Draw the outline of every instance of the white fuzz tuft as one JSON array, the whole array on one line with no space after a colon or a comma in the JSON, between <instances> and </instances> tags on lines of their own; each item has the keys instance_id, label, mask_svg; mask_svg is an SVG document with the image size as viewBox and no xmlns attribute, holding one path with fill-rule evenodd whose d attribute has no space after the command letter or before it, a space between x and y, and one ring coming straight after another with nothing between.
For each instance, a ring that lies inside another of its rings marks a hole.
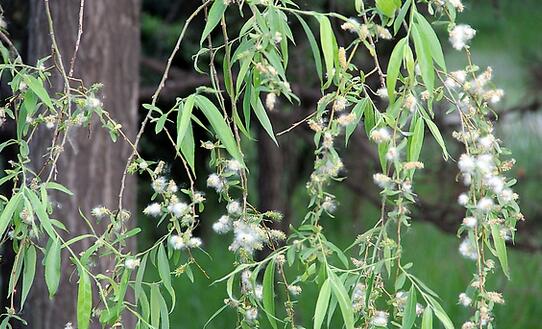
<instances>
[{"instance_id":1,"label":"white fuzz tuft","mask_svg":"<svg viewBox=\"0 0 542 329\"><path fill-rule=\"evenodd\" d=\"M254 224L246 223L242 221L238 221L233 224L234 228L234 240L229 249L232 251L236 251L239 249L243 249L251 254L255 250L261 250L263 247L263 243L266 238L265 232L258 225Z\"/></svg>"},{"instance_id":2,"label":"white fuzz tuft","mask_svg":"<svg viewBox=\"0 0 542 329\"><path fill-rule=\"evenodd\" d=\"M493 208L494 204L493 200L491 198L485 197L478 201L477 208L479 210L483 212L487 212L491 210Z\"/></svg>"},{"instance_id":3,"label":"white fuzz tuft","mask_svg":"<svg viewBox=\"0 0 542 329\"><path fill-rule=\"evenodd\" d=\"M471 26L465 24L461 24L454 27L449 33L449 39L453 47L457 50L461 50L466 47L468 42L475 36L476 32Z\"/></svg>"},{"instance_id":4,"label":"white fuzz tuft","mask_svg":"<svg viewBox=\"0 0 542 329\"><path fill-rule=\"evenodd\" d=\"M176 217L181 217L186 214L189 208L187 204L182 202L178 202L174 204L169 206L168 205L168 210Z\"/></svg>"},{"instance_id":5,"label":"white fuzz tuft","mask_svg":"<svg viewBox=\"0 0 542 329\"><path fill-rule=\"evenodd\" d=\"M127 258L125 262L125 267L130 270L133 270L140 265L140 260L136 258Z\"/></svg>"},{"instance_id":6,"label":"white fuzz tuft","mask_svg":"<svg viewBox=\"0 0 542 329\"><path fill-rule=\"evenodd\" d=\"M227 206L227 211L229 215L238 216L242 213L243 210L241 204L237 201L231 201Z\"/></svg>"},{"instance_id":7,"label":"white fuzz tuft","mask_svg":"<svg viewBox=\"0 0 542 329\"><path fill-rule=\"evenodd\" d=\"M371 139L378 144L389 141L391 138L390 131L386 128L379 128L371 131L370 136Z\"/></svg>"},{"instance_id":8,"label":"white fuzz tuft","mask_svg":"<svg viewBox=\"0 0 542 329\"><path fill-rule=\"evenodd\" d=\"M472 300L467 294L463 293L462 292L459 296L459 303L464 306L466 307L470 305L472 301Z\"/></svg>"},{"instance_id":9,"label":"white fuzz tuft","mask_svg":"<svg viewBox=\"0 0 542 329\"><path fill-rule=\"evenodd\" d=\"M463 218L463 224L467 227L472 228L476 226L477 224L477 219L474 217L470 216Z\"/></svg>"},{"instance_id":10,"label":"white fuzz tuft","mask_svg":"<svg viewBox=\"0 0 542 329\"><path fill-rule=\"evenodd\" d=\"M387 313L383 311L376 311L372 319L371 318L371 323L373 326L382 327L386 327L388 323L388 313Z\"/></svg>"},{"instance_id":11,"label":"white fuzz tuft","mask_svg":"<svg viewBox=\"0 0 542 329\"><path fill-rule=\"evenodd\" d=\"M190 238L187 244L189 248L197 248L201 247L202 243L203 243L201 239L197 237L194 237Z\"/></svg>"},{"instance_id":12,"label":"white fuzz tuft","mask_svg":"<svg viewBox=\"0 0 542 329\"><path fill-rule=\"evenodd\" d=\"M462 173L472 173L476 166L474 159L470 156L466 154L462 154L459 159L458 163L458 167Z\"/></svg>"},{"instance_id":13,"label":"white fuzz tuft","mask_svg":"<svg viewBox=\"0 0 542 329\"><path fill-rule=\"evenodd\" d=\"M153 189L156 193L163 193L165 192L168 185L167 181L166 181L165 177L159 177L153 181L151 185Z\"/></svg>"},{"instance_id":14,"label":"white fuzz tuft","mask_svg":"<svg viewBox=\"0 0 542 329\"><path fill-rule=\"evenodd\" d=\"M223 234L228 233L232 229L230 219L227 215L222 215L224 216L220 217L218 221L214 223L212 227L214 231L218 234Z\"/></svg>"},{"instance_id":15,"label":"white fuzz tuft","mask_svg":"<svg viewBox=\"0 0 542 329\"><path fill-rule=\"evenodd\" d=\"M373 179L376 185L377 185L382 188L385 188L389 186L391 182L391 178L383 174L379 173L373 175Z\"/></svg>"},{"instance_id":16,"label":"white fuzz tuft","mask_svg":"<svg viewBox=\"0 0 542 329\"><path fill-rule=\"evenodd\" d=\"M143 213L149 216L156 217L158 217L161 213L161 208L160 204L156 203L153 203L149 205L143 210Z\"/></svg>"},{"instance_id":17,"label":"white fuzz tuft","mask_svg":"<svg viewBox=\"0 0 542 329\"><path fill-rule=\"evenodd\" d=\"M216 174L212 174L208 176L207 181L207 186L212 188L216 190L217 192L221 192L222 191L224 187L224 183L222 179Z\"/></svg>"},{"instance_id":18,"label":"white fuzz tuft","mask_svg":"<svg viewBox=\"0 0 542 329\"><path fill-rule=\"evenodd\" d=\"M476 260L478 258L478 254L476 246L470 239L466 238L461 243L459 247L459 251L461 255L467 258L472 260Z\"/></svg>"},{"instance_id":19,"label":"white fuzz tuft","mask_svg":"<svg viewBox=\"0 0 542 329\"><path fill-rule=\"evenodd\" d=\"M171 235L171 236L169 240L170 245L176 250L181 250L186 248L186 245L183 238L181 236L177 235Z\"/></svg>"},{"instance_id":20,"label":"white fuzz tuft","mask_svg":"<svg viewBox=\"0 0 542 329\"><path fill-rule=\"evenodd\" d=\"M467 194L465 193L463 193L459 195L458 199L458 203L462 206L466 206L468 204L469 200L469 198Z\"/></svg>"}]
</instances>

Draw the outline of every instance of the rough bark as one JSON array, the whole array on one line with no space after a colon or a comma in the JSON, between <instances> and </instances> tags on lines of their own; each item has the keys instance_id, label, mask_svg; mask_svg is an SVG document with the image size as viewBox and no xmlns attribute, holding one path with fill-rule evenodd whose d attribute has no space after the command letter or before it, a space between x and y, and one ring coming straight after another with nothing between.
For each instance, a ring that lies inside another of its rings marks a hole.
<instances>
[{"instance_id":1,"label":"rough bark","mask_svg":"<svg viewBox=\"0 0 542 329\"><path fill-rule=\"evenodd\" d=\"M125 132L133 141L137 127L138 82L139 50L139 20L140 0L86 0L84 11L83 35L76 63L74 77L80 78L86 87L98 82L103 83L102 96L104 107L117 122L121 123ZM53 216L64 223L72 236L87 232L88 228L79 214L79 209L87 215L96 205L103 205L111 209L116 209L121 179L125 163L131 151L129 145L121 141L114 144L99 123L93 123L89 129L83 128L72 130L58 165L57 181L63 184L75 193L75 197L54 196L57 203ZM62 277L58 294L50 301L42 273L37 273L35 284L23 317L29 320L30 328L50 329L63 327L68 322L76 323L76 285L77 275L72 275L74 270L65 254L62 263ZM67 68L74 51L77 34L80 2L76 0L53 0L50 4L57 39L64 64ZM34 64L37 59L51 54L51 43L44 4L44 0L32 0L30 8L29 41L29 61ZM39 167L43 161L42 156L51 141L50 132L40 131L31 148L34 166ZM135 181L129 177L123 207L135 215L136 202ZM60 90L63 82L56 72L51 79L52 90ZM107 260L97 259L97 270L107 269ZM90 241L77 246L82 249L88 247ZM97 223L98 232L103 226L108 223ZM133 328L134 324L124 323L126 328Z\"/></svg>"}]
</instances>

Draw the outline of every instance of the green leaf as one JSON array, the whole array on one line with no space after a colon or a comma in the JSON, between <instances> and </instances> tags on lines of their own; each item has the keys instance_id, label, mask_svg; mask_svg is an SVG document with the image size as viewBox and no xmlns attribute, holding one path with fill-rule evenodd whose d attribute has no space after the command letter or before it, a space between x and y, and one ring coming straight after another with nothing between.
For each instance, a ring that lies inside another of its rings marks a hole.
<instances>
[{"instance_id":1,"label":"green leaf","mask_svg":"<svg viewBox=\"0 0 542 329\"><path fill-rule=\"evenodd\" d=\"M188 127L186 131L183 139L180 145L180 150L182 154L186 160L193 173L195 174L195 144L193 134L192 122L188 122Z\"/></svg>"},{"instance_id":2,"label":"green leaf","mask_svg":"<svg viewBox=\"0 0 542 329\"><path fill-rule=\"evenodd\" d=\"M325 16L317 16L320 24L320 36L321 46L323 51L325 64L326 68L326 72L328 76L328 79L333 76L334 60L338 51L337 43L329 19Z\"/></svg>"},{"instance_id":3,"label":"green leaf","mask_svg":"<svg viewBox=\"0 0 542 329\"><path fill-rule=\"evenodd\" d=\"M239 72L237 76L236 85L236 93L239 94L242 84L245 80L245 78L249 70L252 66L252 60L254 56L254 52L249 52L241 61Z\"/></svg>"},{"instance_id":4,"label":"green leaf","mask_svg":"<svg viewBox=\"0 0 542 329\"><path fill-rule=\"evenodd\" d=\"M434 82L435 78L432 58L430 46L421 35L418 29L416 24L412 24L412 35L414 42L417 58L423 81L427 90L432 93L434 86Z\"/></svg>"},{"instance_id":5,"label":"green leaf","mask_svg":"<svg viewBox=\"0 0 542 329\"><path fill-rule=\"evenodd\" d=\"M424 311L422 319L421 329L432 329L433 327L433 313L431 307L427 306L425 310Z\"/></svg>"},{"instance_id":6,"label":"green leaf","mask_svg":"<svg viewBox=\"0 0 542 329\"><path fill-rule=\"evenodd\" d=\"M168 258L163 244L160 244L157 254L157 262L159 275L161 279L164 286L170 295L172 299L172 310L175 306L175 293L172 286L171 281L171 273Z\"/></svg>"},{"instance_id":7,"label":"green leaf","mask_svg":"<svg viewBox=\"0 0 542 329\"><path fill-rule=\"evenodd\" d=\"M31 89L46 106L52 109L53 109L53 104L50 98L48 93L44 87L42 81L32 76L28 75L24 77L24 79L29 88Z\"/></svg>"},{"instance_id":8,"label":"green leaf","mask_svg":"<svg viewBox=\"0 0 542 329\"><path fill-rule=\"evenodd\" d=\"M454 327L453 323L442 307L436 300L436 299L430 296L426 295L425 297L429 302L435 314L440 321L444 326L447 329L454 329Z\"/></svg>"},{"instance_id":9,"label":"green leaf","mask_svg":"<svg viewBox=\"0 0 542 329\"><path fill-rule=\"evenodd\" d=\"M145 254L142 258L137 272L135 281L134 286L134 294L137 296L141 295L139 294L144 294L142 287L143 280L146 268L147 258L148 260L148 254Z\"/></svg>"},{"instance_id":10,"label":"green leaf","mask_svg":"<svg viewBox=\"0 0 542 329\"><path fill-rule=\"evenodd\" d=\"M207 98L201 95L196 95L196 104L198 107L204 114L209 121L213 129L222 143L230 155L241 163L244 164L241 154L238 148L234 137L232 132L230 128L226 123L224 117L220 113L216 106Z\"/></svg>"},{"instance_id":11,"label":"green leaf","mask_svg":"<svg viewBox=\"0 0 542 329\"><path fill-rule=\"evenodd\" d=\"M348 145L348 142L351 136L354 132L364 114L366 107L367 109L370 105L370 101L366 98L364 98L356 104L352 111L355 115L355 119L353 122L346 126L345 131L345 144Z\"/></svg>"},{"instance_id":12,"label":"green leaf","mask_svg":"<svg viewBox=\"0 0 542 329\"><path fill-rule=\"evenodd\" d=\"M274 329L278 329L277 323L275 319L275 306L274 285L275 263L274 259L272 259L267 266L264 273L263 282L263 306L266 313L268 319L271 325Z\"/></svg>"},{"instance_id":13,"label":"green leaf","mask_svg":"<svg viewBox=\"0 0 542 329\"><path fill-rule=\"evenodd\" d=\"M393 104L395 97L395 88L400 71L401 65L403 59L405 44L406 46L407 41L406 37L400 40L396 45L393 50L388 64L386 80L388 95L390 104Z\"/></svg>"},{"instance_id":14,"label":"green leaf","mask_svg":"<svg viewBox=\"0 0 542 329\"><path fill-rule=\"evenodd\" d=\"M425 129L424 120L416 116L415 115L412 124L411 123L412 134L409 138L408 161L418 161L421 150L423 145L424 135Z\"/></svg>"},{"instance_id":15,"label":"green leaf","mask_svg":"<svg viewBox=\"0 0 542 329\"><path fill-rule=\"evenodd\" d=\"M159 299L158 297L159 302L161 329L170 329L168 308L166 303L165 300L161 294L159 294ZM152 305L155 307L158 305Z\"/></svg>"},{"instance_id":16,"label":"green leaf","mask_svg":"<svg viewBox=\"0 0 542 329\"><path fill-rule=\"evenodd\" d=\"M429 22L425 18L424 16L416 12L416 18L418 22L417 26L421 35L425 42L429 44L429 47L431 52L431 56L436 63L446 72L446 66L444 57L441 45L437 36Z\"/></svg>"},{"instance_id":17,"label":"green leaf","mask_svg":"<svg viewBox=\"0 0 542 329\"><path fill-rule=\"evenodd\" d=\"M164 128L165 124L167 120L167 114L163 114L156 122L155 129L155 134L157 134L161 132Z\"/></svg>"},{"instance_id":18,"label":"green leaf","mask_svg":"<svg viewBox=\"0 0 542 329\"><path fill-rule=\"evenodd\" d=\"M416 317L416 305L417 301L415 288L413 284L410 289L407 301L405 307L403 316L401 329L411 329L414 324Z\"/></svg>"},{"instance_id":19,"label":"green leaf","mask_svg":"<svg viewBox=\"0 0 542 329\"><path fill-rule=\"evenodd\" d=\"M304 30L310 45L315 64L317 73L319 77L319 78L322 82L322 64L320 51L316 40L310 28L306 22L304 21L302 17L296 14L296 16L300 22Z\"/></svg>"},{"instance_id":20,"label":"green leaf","mask_svg":"<svg viewBox=\"0 0 542 329\"><path fill-rule=\"evenodd\" d=\"M52 222L47 213L44 205L32 191L25 189L25 196L29 199L34 210L43 228L52 239L56 239L56 234L54 229L52 225Z\"/></svg>"},{"instance_id":21,"label":"green leaf","mask_svg":"<svg viewBox=\"0 0 542 329\"><path fill-rule=\"evenodd\" d=\"M441 134L437 126L430 120L426 118L425 121L427 125L433 136L441 148L443 153L444 158L447 159L449 155L447 151L447 149Z\"/></svg>"},{"instance_id":22,"label":"green leaf","mask_svg":"<svg viewBox=\"0 0 542 329\"><path fill-rule=\"evenodd\" d=\"M151 313L150 311L151 324L154 329L157 329L160 323L160 316L161 312L160 307L161 299L163 300L160 293L159 286L155 284L154 283L151 287L150 291L150 295Z\"/></svg>"},{"instance_id":23,"label":"green leaf","mask_svg":"<svg viewBox=\"0 0 542 329\"><path fill-rule=\"evenodd\" d=\"M90 320L92 308L92 288L90 278L88 274L84 268L79 267L79 281L77 299L77 328L82 329L88 329L90 324Z\"/></svg>"},{"instance_id":24,"label":"green leaf","mask_svg":"<svg viewBox=\"0 0 542 329\"><path fill-rule=\"evenodd\" d=\"M54 182L48 182L44 184L44 185L46 189L52 189L57 190L69 195L69 196L73 196L74 194L74 193L64 186L58 183Z\"/></svg>"},{"instance_id":25,"label":"green leaf","mask_svg":"<svg viewBox=\"0 0 542 329\"><path fill-rule=\"evenodd\" d=\"M215 0L212 5L208 13L207 21L204 29L202 33L200 41L200 46L204 41L209 35L216 27L219 23L227 7L223 0Z\"/></svg>"},{"instance_id":26,"label":"green leaf","mask_svg":"<svg viewBox=\"0 0 542 329\"><path fill-rule=\"evenodd\" d=\"M0 236L2 236L11 222L15 211L19 206L19 204L21 200L22 194L18 193L12 196L12 197L6 205L2 212L0 216Z\"/></svg>"},{"instance_id":27,"label":"green leaf","mask_svg":"<svg viewBox=\"0 0 542 329\"><path fill-rule=\"evenodd\" d=\"M61 248L59 238L55 238L52 242L46 252L45 259L45 279L49 292L49 296L52 297L57 292L59 285L60 281L61 269Z\"/></svg>"},{"instance_id":28,"label":"green leaf","mask_svg":"<svg viewBox=\"0 0 542 329\"><path fill-rule=\"evenodd\" d=\"M500 263L504 274L510 279L510 276L508 263L507 252L505 242L500 232L498 225L492 223L491 228L491 232L493 240L495 250Z\"/></svg>"},{"instance_id":29,"label":"green leaf","mask_svg":"<svg viewBox=\"0 0 542 329\"><path fill-rule=\"evenodd\" d=\"M341 311L346 329L354 329L354 315L351 301L347 292L343 284L334 272L328 269L328 274L330 282L331 287L333 294L337 300Z\"/></svg>"},{"instance_id":30,"label":"green leaf","mask_svg":"<svg viewBox=\"0 0 542 329\"><path fill-rule=\"evenodd\" d=\"M323 283L318 296L315 309L314 316L314 324L313 329L320 329L323 323L324 319L329 303L331 295L331 290L330 279L328 278Z\"/></svg>"},{"instance_id":31,"label":"green leaf","mask_svg":"<svg viewBox=\"0 0 542 329\"><path fill-rule=\"evenodd\" d=\"M30 245L25 253L24 260L24 266L22 287L21 298L21 309L23 308L24 304L29 292L32 285L35 277L36 265L36 250L34 246Z\"/></svg>"},{"instance_id":32,"label":"green leaf","mask_svg":"<svg viewBox=\"0 0 542 329\"><path fill-rule=\"evenodd\" d=\"M176 143L177 149L180 149L181 144L189 126L190 121L194 104L194 95L190 95L186 100L186 102L178 108L177 118L176 122L177 126L177 136Z\"/></svg>"},{"instance_id":33,"label":"green leaf","mask_svg":"<svg viewBox=\"0 0 542 329\"><path fill-rule=\"evenodd\" d=\"M394 32L394 36L398 32L403 22L410 6L411 0L406 0L394 21L393 28Z\"/></svg>"},{"instance_id":34,"label":"green leaf","mask_svg":"<svg viewBox=\"0 0 542 329\"><path fill-rule=\"evenodd\" d=\"M251 104L255 114L264 129L278 147L278 143L275 136L272 126L262 102L259 96L259 93L253 93L251 100Z\"/></svg>"},{"instance_id":35,"label":"green leaf","mask_svg":"<svg viewBox=\"0 0 542 329\"><path fill-rule=\"evenodd\" d=\"M399 6L397 4L398 2L395 0L376 0L376 8L385 15L389 17L393 17L395 12L399 7L400 6L400 2L399 0Z\"/></svg>"},{"instance_id":36,"label":"green leaf","mask_svg":"<svg viewBox=\"0 0 542 329\"><path fill-rule=\"evenodd\" d=\"M230 306L226 304L217 310L208 320L203 327L203 329L207 328L208 325L219 315L227 308Z\"/></svg>"},{"instance_id":37,"label":"green leaf","mask_svg":"<svg viewBox=\"0 0 542 329\"><path fill-rule=\"evenodd\" d=\"M371 103L371 106L367 107L364 112L364 125L365 131L367 136L370 136L371 131L375 125L376 124L374 107L372 106L373 104Z\"/></svg>"}]
</instances>

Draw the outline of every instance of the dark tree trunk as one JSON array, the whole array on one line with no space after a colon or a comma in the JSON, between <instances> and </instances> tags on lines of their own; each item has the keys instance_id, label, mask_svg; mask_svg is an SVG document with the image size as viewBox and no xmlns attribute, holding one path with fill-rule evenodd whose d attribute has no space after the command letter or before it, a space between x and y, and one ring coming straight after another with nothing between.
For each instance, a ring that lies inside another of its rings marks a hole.
<instances>
[{"instance_id":1,"label":"dark tree trunk","mask_svg":"<svg viewBox=\"0 0 542 329\"><path fill-rule=\"evenodd\" d=\"M103 83L102 96L104 107L114 120L122 124L123 130L133 140L137 129L138 73L140 44L139 37L140 0L86 0L84 10L83 35L75 67L74 77L80 78L87 87L94 83ZM131 151L129 145L121 140L116 143L111 141L107 132L96 121L90 129L82 128L70 130L69 138L59 162L57 180L75 193L75 197L53 196L58 205L53 216L64 223L72 236L89 231L79 213L79 209L88 215L93 207L101 205L116 210L121 178L126 161ZM73 275L74 268L64 254L60 289L54 299L49 299L42 272L38 272L24 317L29 320L30 328L50 329L63 327L68 322L76 323L76 285L77 275ZM78 28L80 0L51 0L50 4L57 40L66 70L74 51ZM30 64L51 53L51 42L43 0L32 0L30 8L29 58ZM41 131L31 150L35 168L41 166L43 154L51 141L50 132ZM123 207L135 215L136 205L135 180L128 178ZM62 78L55 72L51 80L53 90L61 90ZM97 270L102 271L108 267L107 260L97 259ZM134 328L130 320L125 320L125 328ZM87 248L90 242L80 244L79 248ZM93 327L98 327L95 319Z\"/></svg>"}]
</instances>

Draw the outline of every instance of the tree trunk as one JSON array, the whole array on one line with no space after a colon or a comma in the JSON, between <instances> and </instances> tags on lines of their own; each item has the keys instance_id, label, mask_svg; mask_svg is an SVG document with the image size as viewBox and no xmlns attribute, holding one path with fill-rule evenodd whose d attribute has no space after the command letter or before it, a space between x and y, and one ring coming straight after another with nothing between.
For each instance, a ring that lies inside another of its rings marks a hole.
<instances>
[{"instance_id":1,"label":"tree trunk","mask_svg":"<svg viewBox=\"0 0 542 329\"><path fill-rule=\"evenodd\" d=\"M124 131L130 139L134 139L138 123L137 116L139 65L139 20L140 0L86 0L84 8L83 35L76 61L74 77L81 79L86 87L98 82L103 84L102 95L104 109L109 112L115 121L121 123ZM57 205L53 216L63 222L69 231L68 236L74 236L89 231L79 212L89 215L93 206L102 205L116 210L123 169L131 150L129 145L120 139L116 144L112 142L107 131L96 121L88 128L75 128L71 131L58 165L57 181L75 193L74 198L58 194L52 195ZM48 296L41 265L28 304L23 317L29 320L30 327L43 329L62 328L68 322L76 323L76 285L77 275L73 275L74 269L66 254L62 260L61 283L57 295L51 300ZM50 4L57 41L67 71L74 51L78 28L80 0L52 0ZM29 44L29 62L34 63L38 59L51 54L51 42L45 9L44 0L31 0ZM51 142L51 131L40 131L31 148L34 167L39 168L43 161L42 156ZM123 207L135 216L136 204L135 179L128 177ZM56 71L51 78L52 90L62 90L62 80ZM96 271L107 269L107 260L97 259ZM104 222L96 224L99 232L108 224ZM91 241L81 243L77 248L86 249ZM134 324L125 319L124 324L126 328L133 328ZM95 328L98 321L93 320Z\"/></svg>"}]
</instances>

